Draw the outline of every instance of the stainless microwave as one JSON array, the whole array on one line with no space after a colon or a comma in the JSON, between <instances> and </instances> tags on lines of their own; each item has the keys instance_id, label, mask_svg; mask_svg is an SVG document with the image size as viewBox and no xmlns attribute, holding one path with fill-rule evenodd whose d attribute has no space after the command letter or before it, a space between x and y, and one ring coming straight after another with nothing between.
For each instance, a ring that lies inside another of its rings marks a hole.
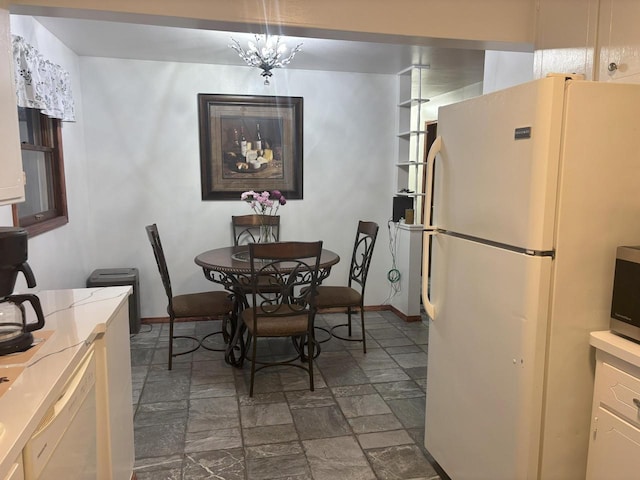
<instances>
[{"instance_id":1,"label":"stainless microwave","mask_svg":"<svg viewBox=\"0 0 640 480\"><path fill-rule=\"evenodd\" d=\"M640 342L640 246L621 246L617 248L611 309L611 320L610 327L611 331Z\"/></svg>"}]
</instances>

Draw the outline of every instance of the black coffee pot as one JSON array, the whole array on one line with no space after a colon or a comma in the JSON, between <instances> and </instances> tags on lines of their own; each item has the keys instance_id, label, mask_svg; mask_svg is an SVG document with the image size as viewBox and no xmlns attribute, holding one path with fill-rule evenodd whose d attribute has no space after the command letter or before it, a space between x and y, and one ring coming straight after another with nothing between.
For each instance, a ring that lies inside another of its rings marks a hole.
<instances>
[{"instance_id":1,"label":"black coffee pot","mask_svg":"<svg viewBox=\"0 0 640 480\"><path fill-rule=\"evenodd\" d=\"M33 338L30 332L44 327L44 316L39 298L32 294L18 294L12 295L19 271L24 274L28 287L32 288L36 286L35 278L31 269L27 262L27 245L28 235L26 230L18 227L0 227L0 303L9 303L14 305L21 311L21 322L3 322L0 317L0 354L24 350L32 344ZM30 303L37 317L37 323L26 323L24 303Z\"/></svg>"}]
</instances>

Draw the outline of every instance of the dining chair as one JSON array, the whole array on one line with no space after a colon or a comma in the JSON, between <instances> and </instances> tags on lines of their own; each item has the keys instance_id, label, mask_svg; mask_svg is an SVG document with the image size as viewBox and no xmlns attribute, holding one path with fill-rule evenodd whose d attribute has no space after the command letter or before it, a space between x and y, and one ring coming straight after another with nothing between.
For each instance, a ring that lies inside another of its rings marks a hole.
<instances>
[{"instance_id":1,"label":"dining chair","mask_svg":"<svg viewBox=\"0 0 640 480\"><path fill-rule=\"evenodd\" d=\"M263 368L279 365L294 366L308 371L310 390L314 391L313 370L314 330L313 325L316 311L315 302L319 271L319 265L322 248L322 241L307 242L250 243L249 248L251 275L249 281L251 289L251 305L242 311L241 318L247 330L247 342L251 344L251 372L249 397L253 396L255 373ZM291 337L301 345L306 344L309 354L305 355L304 348L296 348L296 355L291 358L277 361L259 361L257 357L257 340L264 337ZM258 369L255 364L261 364Z\"/></svg>"},{"instance_id":2,"label":"dining chair","mask_svg":"<svg viewBox=\"0 0 640 480\"><path fill-rule=\"evenodd\" d=\"M379 226L374 222L359 221L351 261L347 286L328 286L322 285L318 287L316 300L317 308L347 308L348 323L333 326L330 330L331 335L341 340L354 341L361 341L363 345L363 352L366 353L366 341L364 317L364 296L366 283ZM351 319L352 311L357 308L360 310L362 338L352 338L352 332ZM349 332L347 337L337 334L335 330L346 326Z\"/></svg>"},{"instance_id":3,"label":"dining chair","mask_svg":"<svg viewBox=\"0 0 640 480\"><path fill-rule=\"evenodd\" d=\"M279 242L280 219L280 215L270 215L248 214L249 215L232 216L232 222L234 242L234 246L245 245L251 243L255 243L260 240L261 228L268 228L270 241L275 242Z\"/></svg>"},{"instance_id":4,"label":"dining chair","mask_svg":"<svg viewBox=\"0 0 640 480\"><path fill-rule=\"evenodd\" d=\"M270 242L279 242L280 215L270 215L248 214L249 215L232 216L232 222L234 241L234 246L247 245L250 243L264 243L263 233L260 229L267 228L267 236ZM248 285L244 290L247 295L250 293Z\"/></svg>"},{"instance_id":5,"label":"dining chair","mask_svg":"<svg viewBox=\"0 0 640 480\"><path fill-rule=\"evenodd\" d=\"M172 290L170 277L157 226L156 224L146 226L147 235L151 244L168 301L167 310L169 317L169 344L168 369L172 370L172 362L174 357L190 353L196 350L201 346L209 351L225 351L225 348L216 348L207 346L204 342L209 337L221 334L225 342L228 342L227 324L233 305L228 292L222 291L214 291L182 294L174 296ZM196 319L198 318L205 319L222 318L222 326L221 330L210 333L201 338L187 335L174 335L174 322L178 319ZM174 353L174 339L189 339L194 341L196 345L185 351Z\"/></svg>"}]
</instances>

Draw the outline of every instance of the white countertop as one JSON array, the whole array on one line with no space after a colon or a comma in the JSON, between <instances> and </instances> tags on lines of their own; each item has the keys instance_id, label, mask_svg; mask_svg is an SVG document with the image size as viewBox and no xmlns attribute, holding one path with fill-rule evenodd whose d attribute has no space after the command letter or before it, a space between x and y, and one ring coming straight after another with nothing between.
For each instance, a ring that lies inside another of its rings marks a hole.
<instances>
[{"instance_id":1,"label":"white countertop","mask_svg":"<svg viewBox=\"0 0 640 480\"><path fill-rule=\"evenodd\" d=\"M607 330L594 332L590 333L590 344L596 348L623 360L632 365L640 368L640 344L615 334Z\"/></svg>"},{"instance_id":2,"label":"white countertop","mask_svg":"<svg viewBox=\"0 0 640 480\"><path fill-rule=\"evenodd\" d=\"M41 332L50 331L54 332L27 362L22 365L13 361L11 355L0 357L0 376L19 365L25 367L8 390L0 398L0 433L0 454L0 478L4 478L25 444L37 427L47 409L61 392L66 381L96 338L105 332L114 315L125 302L133 289L129 286L49 291L33 291L40 299L45 317L45 325ZM34 316L28 316L28 323L36 321Z\"/></svg>"}]
</instances>

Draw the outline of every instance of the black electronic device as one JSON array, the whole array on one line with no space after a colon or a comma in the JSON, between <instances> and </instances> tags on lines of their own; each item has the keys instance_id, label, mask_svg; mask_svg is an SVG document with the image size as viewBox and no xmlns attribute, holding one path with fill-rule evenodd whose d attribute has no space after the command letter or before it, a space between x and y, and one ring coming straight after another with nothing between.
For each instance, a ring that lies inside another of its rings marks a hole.
<instances>
[{"instance_id":1,"label":"black electronic device","mask_svg":"<svg viewBox=\"0 0 640 480\"><path fill-rule=\"evenodd\" d=\"M403 196L393 196L393 209L392 222L399 222L401 218L405 218L405 210L414 208L414 202L413 197Z\"/></svg>"}]
</instances>

